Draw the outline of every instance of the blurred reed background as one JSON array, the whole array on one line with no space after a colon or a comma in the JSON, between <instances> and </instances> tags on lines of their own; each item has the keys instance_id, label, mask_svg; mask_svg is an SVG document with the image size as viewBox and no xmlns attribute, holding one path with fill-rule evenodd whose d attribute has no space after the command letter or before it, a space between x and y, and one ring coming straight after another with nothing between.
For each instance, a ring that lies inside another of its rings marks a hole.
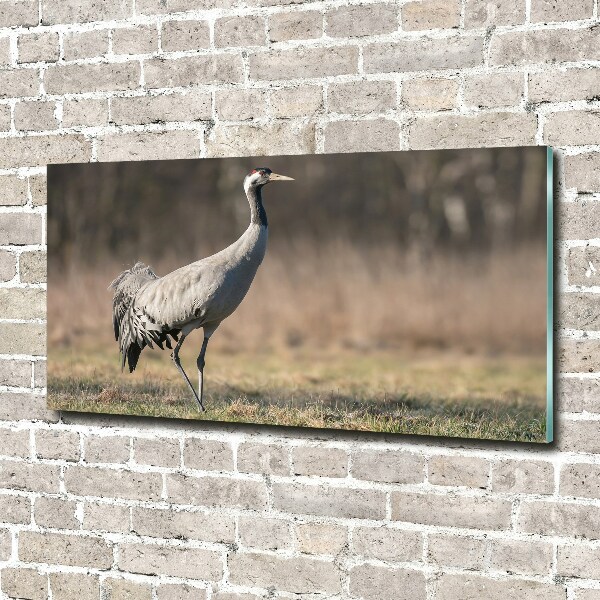
<instances>
[{"instance_id":1,"label":"blurred reed background","mask_svg":"<svg viewBox=\"0 0 600 600\"><path fill-rule=\"evenodd\" d=\"M242 186L243 177L254 166L265 166L295 178L295 182L270 184L263 193L269 220L269 251L246 300L210 341L212 351L275 351L283 348L358 349L420 349L473 354L545 355L546 243L545 148L499 148L489 149L115 163L50 166L49 171L49 207L48 224L49 270L48 332L51 347L112 344L111 295L106 288L114 276L139 260L151 264L159 275L215 252L234 241L248 225L249 213Z\"/></svg>"}]
</instances>

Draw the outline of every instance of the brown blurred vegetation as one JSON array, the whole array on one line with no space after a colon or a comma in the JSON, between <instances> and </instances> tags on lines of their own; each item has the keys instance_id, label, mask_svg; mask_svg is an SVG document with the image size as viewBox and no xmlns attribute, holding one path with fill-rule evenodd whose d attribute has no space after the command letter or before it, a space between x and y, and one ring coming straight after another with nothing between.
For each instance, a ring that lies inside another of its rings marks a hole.
<instances>
[{"instance_id":1,"label":"brown blurred vegetation","mask_svg":"<svg viewBox=\"0 0 600 600\"><path fill-rule=\"evenodd\" d=\"M53 166L49 168L49 334L50 344L111 343L111 298L106 286L117 273L138 260L150 263L159 275L225 247L243 233L249 218L242 187L243 175L257 165L294 177L296 182L271 184L263 192L270 225L268 254L245 301L214 337L212 344L228 351L311 346L330 348L430 348L468 352L544 354L545 350L545 267L546 199L545 148L505 149L306 156Z\"/></svg>"}]
</instances>

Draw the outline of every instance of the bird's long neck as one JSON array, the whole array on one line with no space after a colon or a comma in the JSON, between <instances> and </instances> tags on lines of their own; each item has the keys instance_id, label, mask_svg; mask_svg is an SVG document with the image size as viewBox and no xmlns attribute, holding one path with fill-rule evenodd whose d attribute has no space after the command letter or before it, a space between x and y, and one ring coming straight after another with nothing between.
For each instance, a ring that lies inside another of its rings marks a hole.
<instances>
[{"instance_id":1,"label":"bird's long neck","mask_svg":"<svg viewBox=\"0 0 600 600\"><path fill-rule=\"evenodd\" d=\"M268 226L267 216L262 201L261 187L251 186L246 186L246 194L250 205L251 215L251 223L254 224L266 227Z\"/></svg>"}]
</instances>

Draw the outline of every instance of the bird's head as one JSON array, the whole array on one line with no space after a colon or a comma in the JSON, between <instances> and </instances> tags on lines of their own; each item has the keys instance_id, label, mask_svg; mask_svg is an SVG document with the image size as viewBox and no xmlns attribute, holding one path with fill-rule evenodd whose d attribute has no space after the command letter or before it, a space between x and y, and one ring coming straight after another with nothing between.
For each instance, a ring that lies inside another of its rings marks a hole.
<instances>
[{"instance_id":1,"label":"bird's head","mask_svg":"<svg viewBox=\"0 0 600 600\"><path fill-rule=\"evenodd\" d=\"M248 173L244 181L244 186L247 190L250 187L261 187L273 181L293 180L293 178L286 176L273 173L269 168L261 167L257 167Z\"/></svg>"}]
</instances>

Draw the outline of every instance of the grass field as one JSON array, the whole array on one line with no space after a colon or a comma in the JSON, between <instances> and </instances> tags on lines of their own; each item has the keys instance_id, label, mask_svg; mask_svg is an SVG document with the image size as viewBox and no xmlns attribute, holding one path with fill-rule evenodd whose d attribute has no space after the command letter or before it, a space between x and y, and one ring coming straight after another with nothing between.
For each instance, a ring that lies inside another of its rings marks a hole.
<instances>
[{"instance_id":1,"label":"grass field","mask_svg":"<svg viewBox=\"0 0 600 600\"><path fill-rule=\"evenodd\" d=\"M545 442L545 371L543 359L516 357L479 357L435 352L357 351L309 353L306 349L264 354L211 352L207 361L205 391L206 412L201 414L166 352L145 351L135 374L120 373L116 348L80 348L77 354L65 348L50 350L49 406L56 409L282 425L376 431L380 432ZM182 352L184 365L192 380L196 382L195 348L191 342L187 352Z\"/></svg>"}]
</instances>

